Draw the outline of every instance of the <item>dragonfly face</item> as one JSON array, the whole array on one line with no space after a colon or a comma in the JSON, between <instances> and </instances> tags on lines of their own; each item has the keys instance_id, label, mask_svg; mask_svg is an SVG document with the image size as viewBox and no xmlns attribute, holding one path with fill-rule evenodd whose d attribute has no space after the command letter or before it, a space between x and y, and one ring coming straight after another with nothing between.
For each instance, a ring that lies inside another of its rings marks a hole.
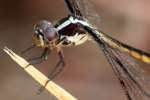
<instances>
[{"instance_id":1,"label":"dragonfly face","mask_svg":"<svg viewBox=\"0 0 150 100\"><path fill-rule=\"evenodd\" d=\"M33 39L36 45L40 47L47 47L51 48L56 46L56 42L58 41L59 37L59 35L55 28L53 27L52 23L48 22L50 21L42 20L44 21L41 21L34 26L34 30Z\"/></svg>"}]
</instances>

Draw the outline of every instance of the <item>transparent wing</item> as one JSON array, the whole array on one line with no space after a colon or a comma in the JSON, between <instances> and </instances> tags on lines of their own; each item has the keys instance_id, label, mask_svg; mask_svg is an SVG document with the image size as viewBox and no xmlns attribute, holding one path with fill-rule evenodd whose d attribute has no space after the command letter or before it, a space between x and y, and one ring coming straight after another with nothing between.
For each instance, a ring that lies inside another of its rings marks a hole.
<instances>
[{"instance_id":1,"label":"transparent wing","mask_svg":"<svg viewBox=\"0 0 150 100\"><path fill-rule=\"evenodd\" d=\"M81 17L82 19L83 15L80 8L79 3L81 3L77 0L65 0L65 2L69 11L70 14L76 17Z\"/></svg>"},{"instance_id":2,"label":"transparent wing","mask_svg":"<svg viewBox=\"0 0 150 100\"><path fill-rule=\"evenodd\" d=\"M143 68L144 67L138 65L133 58L132 58L128 55L122 52L118 49L115 49L110 46L105 42L104 41L103 51L107 59L112 66L113 69L119 80L127 95L129 100L149 100L150 98L150 74L148 74L148 71Z\"/></svg>"},{"instance_id":3,"label":"transparent wing","mask_svg":"<svg viewBox=\"0 0 150 100\"><path fill-rule=\"evenodd\" d=\"M99 46L102 50L107 58L107 59L112 66L112 67L120 82L127 95L129 100L150 100L150 73L148 72L150 69L150 67L142 66L140 66L137 64L139 60L133 59L133 57L135 58L137 57L132 56L130 51L138 53L141 57L143 56L150 57L148 54L140 50L133 48L122 43L114 39L107 35L102 32L98 32L98 31L93 29L89 27L83 26L84 29L88 32L90 36L92 36L95 41ZM128 53L124 51L129 51ZM123 50L121 49L124 48ZM142 62L142 59L141 60ZM143 61L144 63L144 60Z\"/></svg>"},{"instance_id":4,"label":"transparent wing","mask_svg":"<svg viewBox=\"0 0 150 100\"><path fill-rule=\"evenodd\" d=\"M75 16L81 18L85 19L93 25L93 26L98 28L99 26L100 28L100 17L94 8L91 2L92 1L86 0L65 0L65 2L70 13L70 14Z\"/></svg>"}]
</instances>

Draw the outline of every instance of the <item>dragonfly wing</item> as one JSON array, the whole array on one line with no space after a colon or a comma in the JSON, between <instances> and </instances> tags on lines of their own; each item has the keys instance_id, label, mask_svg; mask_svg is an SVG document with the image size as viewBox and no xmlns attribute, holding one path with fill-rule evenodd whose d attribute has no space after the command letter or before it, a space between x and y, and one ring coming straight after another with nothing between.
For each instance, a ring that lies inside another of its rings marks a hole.
<instances>
[{"instance_id":1,"label":"dragonfly wing","mask_svg":"<svg viewBox=\"0 0 150 100\"><path fill-rule=\"evenodd\" d=\"M122 52L118 49L113 48L105 42L104 41L103 51L107 59L112 66L113 69L124 89L129 99L130 100L146 100L150 99L150 74L147 73L145 69L137 64L133 58L123 52Z\"/></svg>"},{"instance_id":2,"label":"dragonfly wing","mask_svg":"<svg viewBox=\"0 0 150 100\"><path fill-rule=\"evenodd\" d=\"M94 8L92 4L89 0L65 0L66 5L67 3L67 7L69 10L70 14L76 16L74 17L78 17L82 19L87 19L87 21L88 21L95 27L100 27L100 21L101 23L100 18L100 17Z\"/></svg>"},{"instance_id":3,"label":"dragonfly wing","mask_svg":"<svg viewBox=\"0 0 150 100\"><path fill-rule=\"evenodd\" d=\"M121 83L124 88L129 99L130 100L149 100L150 98L150 74L148 71L148 67L147 67L146 71L144 67L138 65L136 61L141 61L139 60L136 60L136 57L132 56L129 51L129 53L125 52L126 50L138 53L138 55L146 56L146 58L150 56L149 55L140 50L133 48L122 43L111 38L107 36L103 33L89 27L83 25L83 27L93 39L97 43L104 53L111 65ZM124 48L123 50L120 48ZM150 66L149 69L150 71ZM141 60L142 61L142 58Z\"/></svg>"},{"instance_id":4,"label":"dragonfly wing","mask_svg":"<svg viewBox=\"0 0 150 100\"><path fill-rule=\"evenodd\" d=\"M77 0L65 0L65 2L70 14L76 17L79 16L77 17L82 17L82 14L79 7L81 7L79 5L79 1Z\"/></svg>"}]
</instances>

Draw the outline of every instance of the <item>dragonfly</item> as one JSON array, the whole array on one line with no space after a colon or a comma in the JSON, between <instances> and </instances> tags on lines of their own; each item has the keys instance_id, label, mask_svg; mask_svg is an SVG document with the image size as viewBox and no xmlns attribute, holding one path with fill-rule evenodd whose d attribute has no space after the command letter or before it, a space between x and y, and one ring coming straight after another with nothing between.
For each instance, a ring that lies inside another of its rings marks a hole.
<instances>
[{"instance_id":1,"label":"dragonfly","mask_svg":"<svg viewBox=\"0 0 150 100\"><path fill-rule=\"evenodd\" d=\"M95 41L102 51L112 68L126 95L128 99L129 100L149 100L150 98L150 80L148 79L148 75L144 70L136 61L139 61L150 64L150 54L125 44L115 39L104 32L100 30L99 26L100 22L100 18L89 1L87 0L64 0L66 7L68 10L68 16L65 17L59 20L55 23L51 23L50 21L44 20L41 21L34 26L34 32L33 36L34 44L30 47L28 48L24 51L21 53L25 53L31 49L37 46L38 47L45 48L43 52L39 57L31 59L30 60L33 64L38 64L43 62L43 61L47 60L48 56L52 50L57 50L59 56L59 60L58 62L52 71L48 76L51 80L57 76L62 70L64 68L65 64L62 48L64 47L81 45L87 41L91 41L91 40ZM37 61L35 62L33 63L33 61Z\"/></svg>"}]
</instances>

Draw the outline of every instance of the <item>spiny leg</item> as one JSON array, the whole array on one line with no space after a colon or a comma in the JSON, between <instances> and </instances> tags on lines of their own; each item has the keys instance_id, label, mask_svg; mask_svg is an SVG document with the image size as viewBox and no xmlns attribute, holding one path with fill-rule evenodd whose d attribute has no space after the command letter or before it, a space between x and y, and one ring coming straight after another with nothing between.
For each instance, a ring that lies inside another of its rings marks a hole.
<instances>
[{"instance_id":1,"label":"spiny leg","mask_svg":"<svg viewBox=\"0 0 150 100\"><path fill-rule=\"evenodd\" d=\"M38 57L28 59L29 63L30 61L29 65L25 66L28 67L30 65L35 65L39 64L48 59L48 56L50 52L49 48L45 48L42 54Z\"/></svg>"},{"instance_id":2,"label":"spiny leg","mask_svg":"<svg viewBox=\"0 0 150 100\"><path fill-rule=\"evenodd\" d=\"M48 77L50 80L46 82L44 86L43 86L39 89L39 93L37 94L41 94L45 89L45 88L49 81L50 81L56 77L58 74L59 76L59 74L63 69L65 65L64 58L63 54L61 50L58 51L59 59L59 60L54 68L48 76Z\"/></svg>"},{"instance_id":3,"label":"spiny leg","mask_svg":"<svg viewBox=\"0 0 150 100\"><path fill-rule=\"evenodd\" d=\"M34 44L32 44L32 45L23 51L22 50L21 55L25 54L26 53L35 47L37 46Z\"/></svg>"},{"instance_id":4,"label":"spiny leg","mask_svg":"<svg viewBox=\"0 0 150 100\"><path fill-rule=\"evenodd\" d=\"M63 59L63 57L64 59L63 54L60 47L56 47L57 51L59 55L59 58L63 60L59 60L63 62L64 62ZM45 55L46 57L43 57L47 59L48 57L46 56L48 56L51 50L52 49L46 48L42 55ZM61 39L57 44L57 46L61 45L61 44L66 38L65 37ZM36 59L41 58L39 57L35 58L33 59ZM41 55L41 57L42 57L42 56ZM57 65L56 64L56 66L57 66Z\"/></svg>"},{"instance_id":5,"label":"spiny leg","mask_svg":"<svg viewBox=\"0 0 150 100\"><path fill-rule=\"evenodd\" d=\"M64 58L64 57L61 51L59 51L58 54L59 56L59 60L54 68L50 74L48 76L50 80L51 78L51 80L55 78L63 69L65 65Z\"/></svg>"}]
</instances>

